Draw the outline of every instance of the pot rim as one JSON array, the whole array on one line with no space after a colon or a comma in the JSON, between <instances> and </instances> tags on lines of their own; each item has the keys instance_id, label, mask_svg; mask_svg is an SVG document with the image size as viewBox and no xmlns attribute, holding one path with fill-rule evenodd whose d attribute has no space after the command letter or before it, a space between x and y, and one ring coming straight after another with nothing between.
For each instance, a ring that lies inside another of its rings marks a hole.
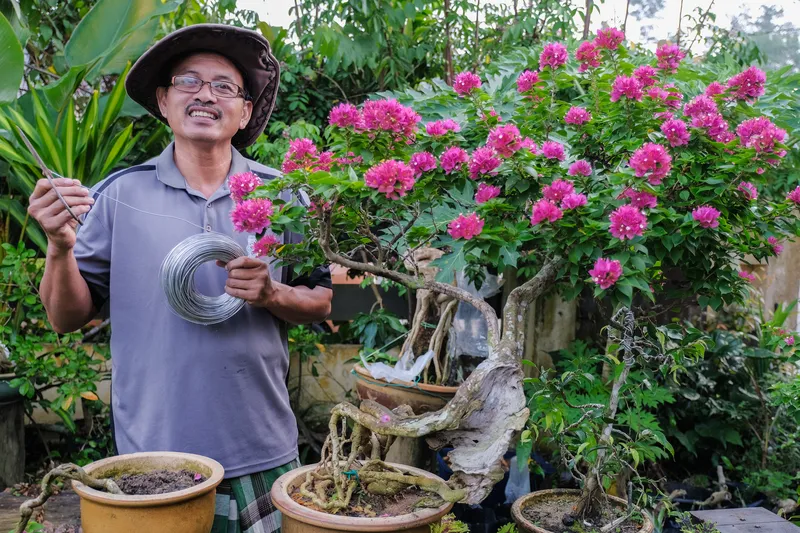
<instances>
[{"instance_id":1,"label":"pot rim","mask_svg":"<svg viewBox=\"0 0 800 533\"><path fill-rule=\"evenodd\" d=\"M289 495L288 490L293 481L317 467L317 463L292 470L283 475L273 484L270 494L273 502L282 514L308 525L343 531L379 532L400 531L421 525L433 523L450 512L454 504L449 502L435 509L428 508L415 512L393 517L377 517L373 518L359 517L348 517L321 512L303 506L292 499ZM413 467L392 463L386 463L416 475L423 475L430 478L442 479L432 473Z\"/></svg>"},{"instance_id":2,"label":"pot rim","mask_svg":"<svg viewBox=\"0 0 800 533\"><path fill-rule=\"evenodd\" d=\"M551 531L535 525L525 518L522 513L522 509L531 501L552 495L566 494L579 495L581 491L578 489L566 489L558 488L556 489L547 489L529 493L518 498L513 504L511 510L512 519L516 522L523 527L538 533L552 533ZM637 533L649 533L653 531L653 527L652 523L647 515L643 514L643 524ZM607 498L616 503L627 506L628 502L618 497L611 495L606 495ZM519 524L519 522L523 522L524 524Z\"/></svg>"},{"instance_id":3,"label":"pot rim","mask_svg":"<svg viewBox=\"0 0 800 533\"><path fill-rule=\"evenodd\" d=\"M422 383L415 383L399 380L395 380L390 383L383 379L374 378L359 362L354 365L354 370L357 374L356 378L361 378L367 381L372 381L384 385L392 386L393 385L399 385L413 389L417 388L423 391L439 394L454 395L459 387L455 386L434 385Z\"/></svg>"},{"instance_id":4,"label":"pot rim","mask_svg":"<svg viewBox=\"0 0 800 533\"><path fill-rule=\"evenodd\" d=\"M204 482L189 488L162 494L146 495L115 495L89 487L78 481L72 480L72 488L82 498L98 503L120 507L145 507L175 504L198 497L216 489L223 479L224 469L220 463L208 457L189 453L163 451L159 452L139 452L109 457L89 464L84 467L85 472L90 475L97 470L133 459L170 457L195 462L211 469L211 474Z\"/></svg>"}]
</instances>

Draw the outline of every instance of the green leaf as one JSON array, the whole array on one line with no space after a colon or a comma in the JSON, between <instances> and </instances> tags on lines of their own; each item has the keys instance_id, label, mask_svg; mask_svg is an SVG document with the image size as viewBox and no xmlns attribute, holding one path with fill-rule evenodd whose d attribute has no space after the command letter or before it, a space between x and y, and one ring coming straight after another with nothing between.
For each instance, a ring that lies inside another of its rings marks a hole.
<instances>
[{"instance_id":1,"label":"green leaf","mask_svg":"<svg viewBox=\"0 0 800 533\"><path fill-rule=\"evenodd\" d=\"M10 23L1 13L0 16L0 73L0 104L13 103L16 99L21 83L24 71L24 57L22 47Z\"/></svg>"},{"instance_id":2,"label":"green leaf","mask_svg":"<svg viewBox=\"0 0 800 533\"><path fill-rule=\"evenodd\" d=\"M62 76L57 82L49 84L42 89L45 98L50 106L57 111L60 112L71 98L79 85L83 80L84 69L80 67L72 67L66 75Z\"/></svg>"},{"instance_id":3,"label":"green leaf","mask_svg":"<svg viewBox=\"0 0 800 533\"><path fill-rule=\"evenodd\" d=\"M439 267L440 271L436 274L436 280L445 283L452 283L455 273L462 271L466 266L465 254L463 249L465 245L465 241L455 241L452 245L452 252L441 257L430 264Z\"/></svg>"}]
</instances>

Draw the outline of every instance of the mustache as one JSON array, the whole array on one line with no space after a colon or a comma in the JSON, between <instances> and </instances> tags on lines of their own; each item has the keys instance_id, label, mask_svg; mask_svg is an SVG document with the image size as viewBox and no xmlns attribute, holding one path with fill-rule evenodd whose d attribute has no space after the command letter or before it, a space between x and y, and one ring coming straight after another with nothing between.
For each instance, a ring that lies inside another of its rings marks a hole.
<instances>
[{"instance_id":1,"label":"mustache","mask_svg":"<svg viewBox=\"0 0 800 533\"><path fill-rule=\"evenodd\" d=\"M219 108L213 105L205 103L199 101L195 101L187 105L184 112L188 115L191 108L205 108L210 110L214 112L219 118L223 118L223 111Z\"/></svg>"}]
</instances>

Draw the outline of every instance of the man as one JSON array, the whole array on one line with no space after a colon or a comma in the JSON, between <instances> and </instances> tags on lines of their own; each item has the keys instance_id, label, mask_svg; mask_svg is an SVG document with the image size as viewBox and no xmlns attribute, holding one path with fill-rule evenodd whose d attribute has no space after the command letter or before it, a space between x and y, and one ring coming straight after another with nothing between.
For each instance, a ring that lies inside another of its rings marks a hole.
<instances>
[{"instance_id":1,"label":"man","mask_svg":"<svg viewBox=\"0 0 800 533\"><path fill-rule=\"evenodd\" d=\"M287 271L249 257L236 258L223 267L208 262L198 270L194 281L199 291L211 295L226 292L249 303L230 320L209 327L183 320L170 310L160 284L159 267L171 248L202 229L232 235L246 250L250 236L234 232L229 214L233 206L226 178L250 170L269 180L279 172L242 157L238 150L250 145L263 132L274 105L279 79L278 65L265 39L255 32L221 25L195 25L170 34L144 54L130 70L126 88L130 96L173 130L174 140L161 155L146 163L116 172L100 183L91 193L72 180L57 179L56 186L85 224L79 228L46 180L39 181L30 199L29 212L48 234L46 268L39 292L52 325L59 332L78 330L102 310L108 310L112 328L112 408L116 444L120 453L163 450L197 453L217 459L226 469L226 479L218 489L214 533L280 531L280 517L268 498L271 484L281 474L297 466L297 430L285 383L288 366L286 323L309 323L326 319L332 296L330 273L322 267L310 275L290 280ZM138 209L165 216L146 214L118 203L114 198Z\"/></svg>"}]
</instances>

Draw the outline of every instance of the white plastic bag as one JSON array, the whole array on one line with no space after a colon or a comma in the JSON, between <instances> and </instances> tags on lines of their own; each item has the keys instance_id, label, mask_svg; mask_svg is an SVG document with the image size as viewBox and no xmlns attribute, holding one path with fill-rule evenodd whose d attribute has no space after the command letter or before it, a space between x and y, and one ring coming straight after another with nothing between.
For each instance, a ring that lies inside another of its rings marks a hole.
<instances>
[{"instance_id":1,"label":"white plastic bag","mask_svg":"<svg viewBox=\"0 0 800 533\"><path fill-rule=\"evenodd\" d=\"M521 497L531 492L530 483L530 477L528 468L526 466L521 472L518 463L518 456L513 456L510 461L509 472L509 478L505 488L505 503L512 503Z\"/></svg>"},{"instance_id":2,"label":"white plastic bag","mask_svg":"<svg viewBox=\"0 0 800 533\"><path fill-rule=\"evenodd\" d=\"M394 367L385 363L380 362L369 364L365 360L362 354L361 358L362 364L371 375L376 379L384 379L390 383L395 380L414 382L431 360L434 355L433 351L429 351L419 357L414 361L413 353L410 350L401 356L397 363Z\"/></svg>"}]
</instances>

